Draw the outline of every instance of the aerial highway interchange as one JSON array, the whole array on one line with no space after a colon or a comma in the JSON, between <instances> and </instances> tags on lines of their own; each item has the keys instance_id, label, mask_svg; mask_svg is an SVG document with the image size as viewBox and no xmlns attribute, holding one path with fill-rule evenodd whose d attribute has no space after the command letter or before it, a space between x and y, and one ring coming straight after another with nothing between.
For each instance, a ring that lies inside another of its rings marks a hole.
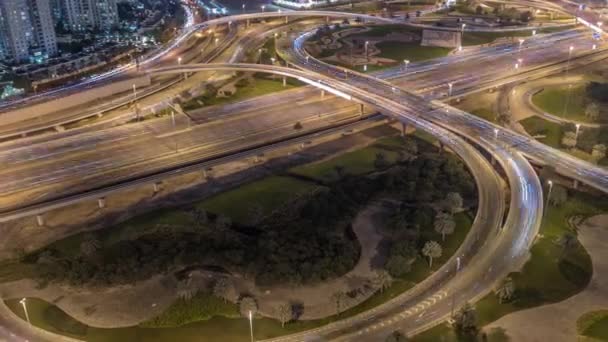
<instances>
[{"instance_id":1,"label":"aerial highway interchange","mask_svg":"<svg viewBox=\"0 0 608 342\"><path fill-rule=\"evenodd\" d=\"M190 13L181 33L172 42L139 63L125 66L86 82L4 105L6 111L28 105L28 101L42 103L83 91L94 92L96 86L114 78L151 77L153 84L133 95L125 94L92 110L82 107L0 126L0 135L7 137L0 145L0 218L3 222L26 217L44 218L46 212L83 201L95 201L111 191L140 186L144 182L156 182L176 172L193 172L189 167L206 168L206 163L232 155L259 154L256 149L301 137L292 130L294 122L305 122L310 134L342 125L366 125L380 113L401 126L428 132L464 161L475 178L478 189L479 205L471 231L453 257L431 276L409 291L368 311L324 326L271 340L276 341L297 341L321 339L347 341L378 340L397 328L412 335L448 319L454 306L477 300L490 291L496 283L525 262L530 247L540 227L544 206L543 187L532 165L550 165L562 176L602 192L608 192L608 170L545 145L531 138L450 106L451 99L518 81L529 80L606 59L608 46L590 40L591 29L604 34L596 14L565 1L520 1L525 5L555 9L572 14L583 24L569 30L530 37L523 43L509 43L485 47L472 47L445 57L364 74L327 64L309 55L304 46L316 28L327 21L359 18L366 22L409 24L398 17L392 19L335 11L289 11L242 14L196 23ZM263 73L297 79L308 86L196 111L178 111L170 116L133 124L125 124L136 115L132 102L138 99L138 108L152 109L159 103L173 105L171 97L198 83L237 72ZM273 35L278 55L287 63L259 64L243 63L245 52L252 50ZM209 39L200 54L181 60L180 48L196 33L208 34L210 30L220 31L221 42ZM4 318L4 328L9 339L55 339L49 335L14 324ZM68 125L90 117L99 117L90 125ZM261 18L281 20L263 24L251 23ZM503 170L508 189L504 185L496 166ZM57 130L51 133L29 134Z\"/></svg>"}]
</instances>

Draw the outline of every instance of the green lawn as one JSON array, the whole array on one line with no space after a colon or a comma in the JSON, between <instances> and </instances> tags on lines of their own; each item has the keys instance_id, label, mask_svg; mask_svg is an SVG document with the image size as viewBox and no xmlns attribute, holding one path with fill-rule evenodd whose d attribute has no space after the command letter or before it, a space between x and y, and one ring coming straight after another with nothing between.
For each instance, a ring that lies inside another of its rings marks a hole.
<instances>
[{"instance_id":1,"label":"green lawn","mask_svg":"<svg viewBox=\"0 0 608 342\"><path fill-rule=\"evenodd\" d=\"M387 148L387 144L399 144L401 138L396 137L382 139L368 147L346 153L336 157L321 162L317 162L300 166L291 169L290 172L294 174L309 177L320 181L331 182L338 180L339 176L335 167L344 167L344 174L357 175L365 174L375 170L374 163L377 153L383 153L388 161L392 163L396 161L398 153L391 148Z\"/></svg>"},{"instance_id":2,"label":"green lawn","mask_svg":"<svg viewBox=\"0 0 608 342\"><path fill-rule=\"evenodd\" d=\"M247 99L281 91L294 88L301 85L301 83L288 77L286 86L283 86L282 78L278 77L274 79L255 77L254 82L248 85L236 85L237 90L234 95L227 97L208 97L205 95L192 99L185 103L183 105L184 110L192 110L202 107L199 101L204 102L204 106L221 105L242 101Z\"/></svg>"},{"instance_id":3,"label":"green lawn","mask_svg":"<svg viewBox=\"0 0 608 342\"><path fill-rule=\"evenodd\" d=\"M532 102L543 111L553 115L567 119L584 122L590 121L584 115L586 104L588 100L586 93L586 84L573 85L570 89L567 85L561 86L552 86L546 88L532 97Z\"/></svg>"},{"instance_id":4,"label":"green lawn","mask_svg":"<svg viewBox=\"0 0 608 342\"><path fill-rule=\"evenodd\" d=\"M484 119L490 122L496 122L496 115L492 109L488 108L477 108L479 109L472 110L470 113L474 115Z\"/></svg>"},{"instance_id":5,"label":"green lawn","mask_svg":"<svg viewBox=\"0 0 608 342\"><path fill-rule=\"evenodd\" d=\"M414 342L477 342L477 340L457 335L454 329L446 323L444 323L421 333L407 341ZM496 328L489 332L485 341L490 342L508 342L509 340L504 331L498 328Z\"/></svg>"},{"instance_id":6,"label":"green lawn","mask_svg":"<svg viewBox=\"0 0 608 342\"><path fill-rule=\"evenodd\" d=\"M441 246L443 251L441 257L434 259L432 268L429 268L428 259L420 257L412 264L412 269L403 279L413 283L417 283L423 280L443 265L456 251L460 246L466 237L472 224L473 219L468 214L463 212L454 215L454 219L456 223L456 227L454 232L451 236L446 236L446 241L442 241L440 234L434 231L432 227L427 228L425 232L427 239L437 241Z\"/></svg>"},{"instance_id":7,"label":"green lawn","mask_svg":"<svg viewBox=\"0 0 608 342\"><path fill-rule=\"evenodd\" d=\"M556 148L561 148L561 140L563 128L560 124L549 121L536 116L533 116L520 121L519 122L524 128L528 133L534 136L538 135L542 135L546 137L538 139L538 140L549 146Z\"/></svg>"},{"instance_id":8,"label":"green lawn","mask_svg":"<svg viewBox=\"0 0 608 342\"><path fill-rule=\"evenodd\" d=\"M382 51L378 56L395 60L399 63L406 59L410 60L411 62L415 62L444 57L453 49L440 47L420 46L419 43L408 43L389 41L384 41L375 45Z\"/></svg>"},{"instance_id":9,"label":"green lawn","mask_svg":"<svg viewBox=\"0 0 608 342\"><path fill-rule=\"evenodd\" d=\"M584 193L571 193L567 202L560 207L550 207L542 224L540 233L542 237L534 245L531 250L532 255L521 272L515 272L510 275L514 281L516 290L515 299L508 303L500 303L494 294L490 293L475 304L479 326L482 327L509 313L527 308L561 301L574 295L586 287L592 275L592 266L590 257L578 241L575 247L561 259L562 249L556 242L565 232L572 232L567 225L567 218L576 215L581 215L585 217L608 211L608 203L599 197L595 197ZM467 341L458 338L451 327L444 324L417 335L413 340L417 342L436 341ZM602 316L598 324L586 324L584 329L588 332L591 327L604 331L608 331L603 324L604 320L608 321L608 316ZM504 334L499 331L492 331L488 337L490 341L504 341Z\"/></svg>"},{"instance_id":10,"label":"green lawn","mask_svg":"<svg viewBox=\"0 0 608 342\"><path fill-rule=\"evenodd\" d=\"M307 182L290 177L272 176L264 179L243 185L235 189L221 193L202 202L196 205L212 213L225 215L229 217L234 221L242 223L246 223L251 209L254 205L259 205L264 214L269 214L273 209L277 208L283 203L292 199L299 194L311 191L318 187L313 183Z\"/></svg>"},{"instance_id":11,"label":"green lawn","mask_svg":"<svg viewBox=\"0 0 608 342\"><path fill-rule=\"evenodd\" d=\"M608 204L599 197L595 197L582 193L576 192L571 194L567 202L560 207L549 207L542 224L540 233L542 237L533 246L531 250L532 257L525 265L522 271L511 274L514 281L516 290L515 298L512 302L499 304L495 294L489 294L476 304L481 325L487 324L511 312L544 304L558 302L570 297L584 289L592 276L592 266L590 257L578 241L573 249L562 257L562 247L558 245L557 240L567 232L575 233L567 226L567 219L575 215L590 216L608 210Z\"/></svg>"},{"instance_id":12,"label":"green lawn","mask_svg":"<svg viewBox=\"0 0 608 342\"><path fill-rule=\"evenodd\" d=\"M595 339L599 341L608 341L608 310L600 310L598 311L589 312L580 317L577 321L577 330L578 334L587 337Z\"/></svg>"}]
</instances>

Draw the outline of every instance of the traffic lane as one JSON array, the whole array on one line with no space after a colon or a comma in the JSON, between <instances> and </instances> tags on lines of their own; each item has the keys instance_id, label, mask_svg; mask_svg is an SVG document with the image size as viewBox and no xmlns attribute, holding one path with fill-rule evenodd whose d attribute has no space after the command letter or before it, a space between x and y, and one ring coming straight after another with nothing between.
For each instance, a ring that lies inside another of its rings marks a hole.
<instances>
[{"instance_id":1,"label":"traffic lane","mask_svg":"<svg viewBox=\"0 0 608 342\"><path fill-rule=\"evenodd\" d=\"M0 179L3 185L2 207L8 208L17 204L21 205L33 199L37 201L47 198L59 196L109 184L122 179L128 179L189 161L226 151L241 149L257 142L261 143L297 133L293 128L293 120L282 120L283 126L279 126L276 121L253 118L224 126L229 128L220 129L216 126L201 130L193 130L187 134L169 135L136 145L126 143L113 149L110 157L105 158L95 154L67 159L20 170L18 178L15 173L1 173ZM358 117L358 109L348 108L332 114L320 117L314 114L300 119L305 129L321 128L344 119Z\"/></svg>"}]
</instances>

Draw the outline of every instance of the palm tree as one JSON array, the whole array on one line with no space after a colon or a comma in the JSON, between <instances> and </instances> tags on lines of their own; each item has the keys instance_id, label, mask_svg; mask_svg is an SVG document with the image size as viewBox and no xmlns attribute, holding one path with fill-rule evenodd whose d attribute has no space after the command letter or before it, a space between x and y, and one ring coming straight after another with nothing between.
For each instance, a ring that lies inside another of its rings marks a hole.
<instances>
[{"instance_id":1,"label":"palm tree","mask_svg":"<svg viewBox=\"0 0 608 342\"><path fill-rule=\"evenodd\" d=\"M249 311L254 316L258 309L257 301L253 297L249 296L245 296L243 297L242 297L239 304L239 308L240 312L243 317L249 317Z\"/></svg>"},{"instance_id":2,"label":"palm tree","mask_svg":"<svg viewBox=\"0 0 608 342\"><path fill-rule=\"evenodd\" d=\"M451 192L447 194L446 199L446 205L449 211L453 214L458 210L460 210L463 206L463 201L462 197L459 193L455 192Z\"/></svg>"},{"instance_id":3,"label":"palm tree","mask_svg":"<svg viewBox=\"0 0 608 342\"><path fill-rule=\"evenodd\" d=\"M586 107L585 112L585 116L591 120L594 121L599 117L599 112L600 114L599 108L597 104L593 102L590 102Z\"/></svg>"},{"instance_id":4,"label":"palm tree","mask_svg":"<svg viewBox=\"0 0 608 342\"><path fill-rule=\"evenodd\" d=\"M593 160L597 162L598 161L606 157L607 148L605 144L597 144L593 146L592 153L591 153Z\"/></svg>"},{"instance_id":5,"label":"palm tree","mask_svg":"<svg viewBox=\"0 0 608 342\"><path fill-rule=\"evenodd\" d=\"M508 276L501 285L501 286L496 289L495 293L498 298L500 303L508 302L512 299L515 289L514 283L512 279Z\"/></svg>"},{"instance_id":6,"label":"palm tree","mask_svg":"<svg viewBox=\"0 0 608 342\"><path fill-rule=\"evenodd\" d=\"M288 303L284 303L278 306L278 313L280 321L281 321L282 327L284 327L285 323L291 320L293 316L293 307Z\"/></svg>"},{"instance_id":7,"label":"palm tree","mask_svg":"<svg viewBox=\"0 0 608 342\"><path fill-rule=\"evenodd\" d=\"M222 298L226 303L229 292L232 287L232 284L229 279L225 277L220 277L215 283L213 289L213 294L217 297Z\"/></svg>"},{"instance_id":8,"label":"palm tree","mask_svg":"<svg viewBox=\"0 0 608 342\"><path fill-rule=\"evenodd\" d=\"M432 268L432 264L433 258L436 258L441 257L442 253L442 249L440 245L435 241L427 241L424 246L421 253L429 258L429 267Z\"/></svg>"},{"instance_id":9,"label":"palm tree","mask_svg":"<svg viewBox=\"0 0 608 342\"><path fill-rule=\"evenodd\" d=\"M385 271L378 271L373 281L374 281L374 285L379 289L380 289L381 294L386 289L390 287L392 283L392 277Z\"/></svg>"},{"instance_id":10,"label":"palm tree","mask_svg":"<svg viewBox=\"0 0 608 342\"><path fill-rule=\"evenodd\" d=\"M196 292L196 290L192 284L190 277L185 279L181 280L178 282L176 291L178 298L180 298L187 301L193 298Z\"/></svg>"},{"instance_id":11,"label":"palm tree","mask_svg":"<svg viewBox=\"0 0 608 342\"><path fill-rule=\"evenodd\" d=\"M574 148L576 146L577 142L577 137L575 132L570 131L563 133L562 139L561 141L564 146L570 149Z\"/></svg>"},{"instance_id":12,"label":"palm tree","mask_svg":"<svg viewBox=\"0 0 608 342\"><path fill-rule=\"evenodd\" d=\"M467 333L471 332L475 332L477 329L477 316L474 308L471 304L467 302L463 306L456 314L454 317L454 324L457 330Z\"/></svg>"},{"instance_id":13,"label":"palm tree","mask_svg":"<svg viewBox=\"0 0 608 342\"><path fill-rule=\"evenodd\" d=\"M449 235L453 233L456 225L452 215L444 212L439 212L436 216L434 222L434 227L436 232L442 235L442 241L445 241L445 235Z\"/></svg>"}]
</instances>

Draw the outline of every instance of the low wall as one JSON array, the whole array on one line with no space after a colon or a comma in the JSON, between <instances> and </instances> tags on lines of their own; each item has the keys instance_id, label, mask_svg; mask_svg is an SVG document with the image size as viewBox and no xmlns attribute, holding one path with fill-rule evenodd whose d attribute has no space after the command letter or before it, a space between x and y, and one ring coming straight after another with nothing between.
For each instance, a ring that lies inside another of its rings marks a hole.
<instances>
[{"instance_id":1,"label":"low wall","mask_svg":"<svg viewBox=\"0 0 608 342\"><path fill-rule=\"evenodd\" d=\"M34 118L88 104L99 99L132 90L133 83L138 88L149 86L151 83L150 76L146 75L97 87L70 95L28 106L0 113L0 119L3 124L9 124L28 119Z\"/></svg>"}]
</instances>

